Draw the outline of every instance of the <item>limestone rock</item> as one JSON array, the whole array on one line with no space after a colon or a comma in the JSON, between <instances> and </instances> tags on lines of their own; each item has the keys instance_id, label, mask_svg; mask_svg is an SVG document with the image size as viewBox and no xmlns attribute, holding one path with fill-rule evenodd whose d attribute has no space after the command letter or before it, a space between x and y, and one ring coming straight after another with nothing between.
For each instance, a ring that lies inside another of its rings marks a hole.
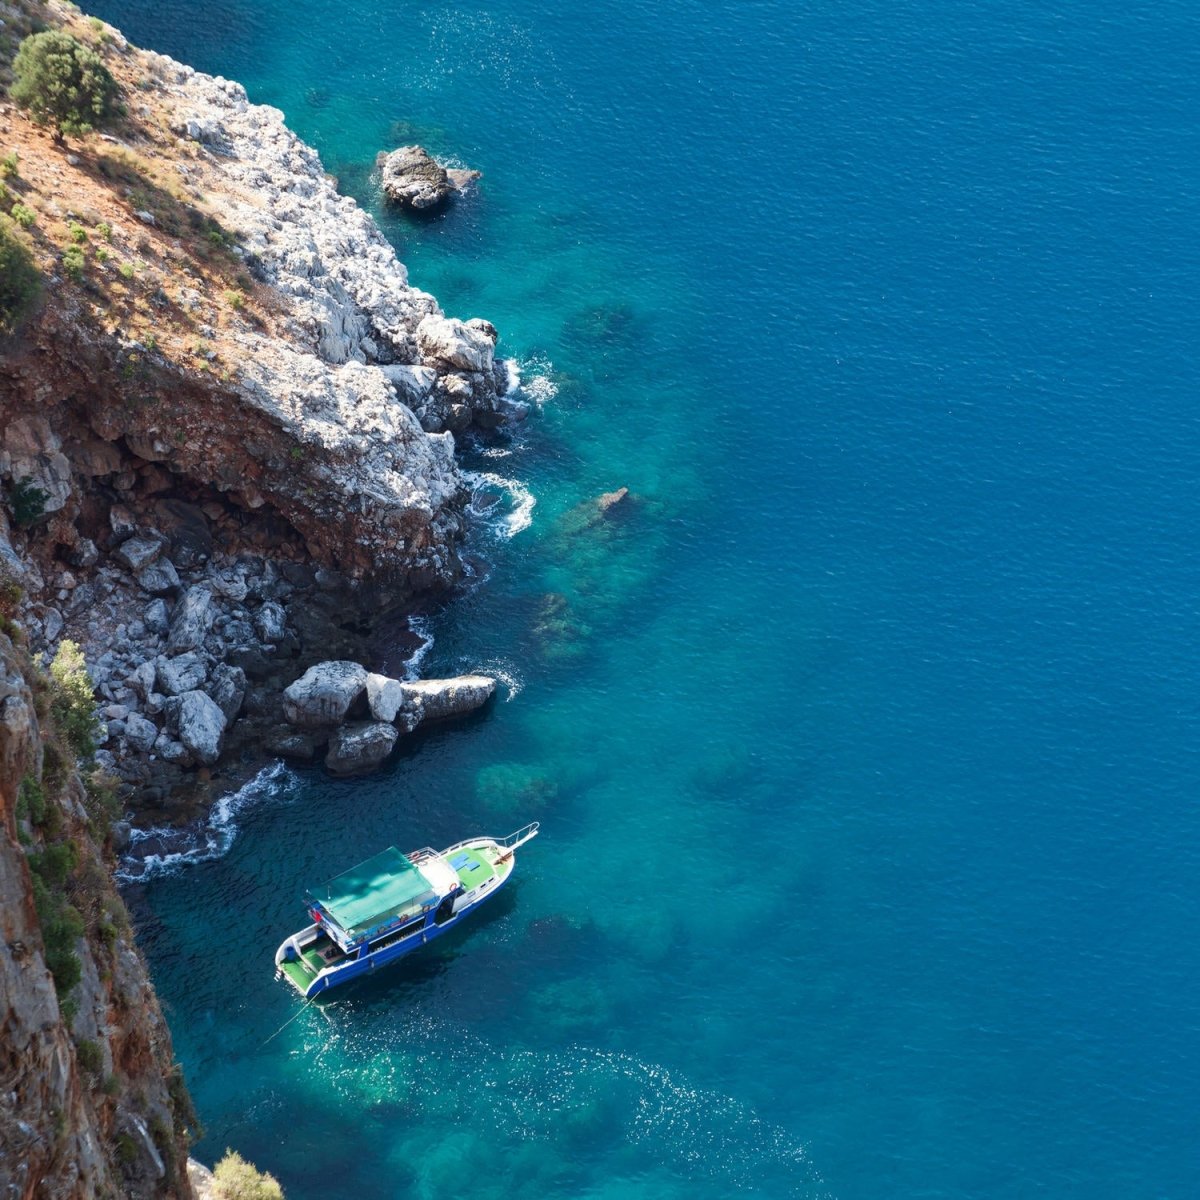
<instances>
[{"instance_id":1,"label":"limestone rock","mask_svg":"<svg viewBox=\"0 0 1200 1200\"><path fill-rule=\"evenodd\" d=\"M376 158L381 172L381 185L386 196L393 202L412 209L423 210L437 207L480 177L480 172L460 169L446 169L419 145L402 147L390 153L382 153Z\"/></svg>"},{"instance_id":2,"label":"limestone rock","mask_svg":"<svg viewBox=\"0 0 1200 1200\"><path fill-rule=\"evenodd\" d=\"M212 608L212 590L203 584L189 588L176 610L171 623L167 648L170 653L193 650L202 645L215 617Z\"/></svg>"},{"instance_id":3,"label":"limestone rock","mask_svg":"<svg viewBox=\"0 0 1200 1200\"><path fill-rule=\"evenodd\" d=\"M150 565L159 557L164 547L164 543L159 537L135 536L121 543L113 552L113 558L135 573Z\"/></svg>"},{"instance_id":4,"label":"limestone rock","mask_svg":"<svg viewBox=\"0 0 1200 1200\"><path fill-rule=\"evenodd\" d=\"M476 373L492 372L496 339L494 327L485 322L475 324L432 314L422 319L416 328L415 337L422 356L446 368Z\"/></svg>"},{"instance_id":5,"label":"limestone rock","mask_svg":"<svg viewBox=\"0 0 1200 1200\"><path fill-rule=\"evenodd\" d=\"M331 737L325 765L330 772L337 775L350 775L370 771L379 766L391 752L399 735L398 731L392 724L385 722L360 722L347 725L337 730Z\"/></svg>"},{"instance_id":6,"label":"limestone rock","mask_svg":"<svg viewBox=\"0 0 1200 1200\"><path fill-rule=\"evenodd\" d=\"M213 699L221 709L227 721L231 723L241 711L246 696L246 674L241 668L227 663L221 663L214 668L209 691Z\"/></svg>"},{"instance_id":7,"label":"limestone rock","mask_svg":"<svg viewBox=\"0 0 1200 1200\"><path fill-rule=\"evenodd\" d=\"M165 601L158 597L150 603L144 611L143 622L147 631L159 635L166 635L169 630L169 616Z\"/></svg>"},{"instance_id":8,"label":"limestone rock","mask_svg":"<svg viewBox=\"0 0 1200 1200\"><path fill-rule=\"evenodd\" d=\"M179 696L186 692L199 688L206 678L206 665L203 658L197 652L189 652L170 658L161 655L155 662L157 687L168 696Z\"/></svg>"},{"instance_id":9,"label":"limestone rock","mask_svg":"<svg viewBox=\"0 0 1200 1200\"><path fill-rule=\"evenodd\" d=\"M369 673L366 680L367 698L372 717L377 721L394 722L398 713L406 701L403 686L400 681L380 674Z\"/></svg>"},{"instance_id":10,"label":"limestone rock","mask_svg":"<svg viewBox=\"0 0 1200 1200\"><path fill-rule=\"evenodd\" d=\"M401 685L406 695L420 702L424 719L436 720L459 715L475 710L487 702L495 692L496 682L494 678L478 675L466 675L451 678L406 682Z\"/></svg>"},{"instance_id":11,"label":"limestone rock","mask_svg":"<svg viewBox=\"0 0 1200 1200\"><path fill-rule=\"evenodd\" d=\"M254 627L260 638L264 643L277 643L284 637L286 630L286 615L282 605L274 601L266 601L254 616Z\"/></svg>"},{"instance_id":12,"label":"limestone rock","mask_svg":"<svg viewBox=\"0 0 1200 1200\"><path fill-rule=\"evenodd\" d=\"M129 716L126 721L125 736L127 744L136 751L143 753L150 753L159 734L157 727L151 722L138 714L134 713Z\"/></svg>"},{"instance_id":13,"label":"limestone rock","mask_svg":"<svg viewBox=\"0 0 1200 1200\"><path fill-rule=\"evenodd\" d=\"M135 577L140 587L152 595L166 595L177 591L181 586L181 581L175 566L169 559L160 557L157 561L141 569Z\"/></svg>"},{"instance_id":14,"label":"limestone rock","mask_svg":"<svg viewBox=\"0 0 1200 1200\"><path fill-rule=\"evenodd\" d=\"M289 722L302 728L320 728L341 724L350 713L352 706L366 688L368 671L360 665L347 661L332 660L320 663L310 668L302 677L291 684L283 693L284 715Z\"/></svg>"},{"instance_id":15,"label":"limestone rock","mask_svg":"<svg viewBox=\"0 0 1200 1200\"><path fill-rule=\"evenodd\" d=\"M225 717L218 705L203 691L194 690L186 692L180 697L181 703L178 717L179 740L198 762L207 765L216 764L221 752L226 725Z\"/></svg>"}]
</instances>

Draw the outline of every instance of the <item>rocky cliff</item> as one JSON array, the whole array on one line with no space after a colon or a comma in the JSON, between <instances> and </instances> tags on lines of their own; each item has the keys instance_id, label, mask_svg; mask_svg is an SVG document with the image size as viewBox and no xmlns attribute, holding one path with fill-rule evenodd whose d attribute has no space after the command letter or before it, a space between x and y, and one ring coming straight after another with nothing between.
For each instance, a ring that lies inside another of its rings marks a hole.
<instances>
[{"instance_id":1,"label":"rocky cliff","mask_svg":"<svg viewBox=\"0 0 1200 1200\"><path fill-rule=\"evenodd\" d=\"M0 632L0 1195L41 1200L191 1196L186 1177L186 1128L193 1117L181 1075L173 1063L170 1037L132 934L124 905L113 889L101 842L107 825L96 783L89 792L52 727L46 681L8 637Z\"/></svg>"}]
</instances>

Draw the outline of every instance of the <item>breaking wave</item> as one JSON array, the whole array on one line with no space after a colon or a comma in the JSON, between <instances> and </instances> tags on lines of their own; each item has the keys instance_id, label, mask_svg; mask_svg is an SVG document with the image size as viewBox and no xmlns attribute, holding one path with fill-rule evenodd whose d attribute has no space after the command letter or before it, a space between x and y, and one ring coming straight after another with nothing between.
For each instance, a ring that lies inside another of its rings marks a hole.
<instances>
[{"instance_id":1,"label":"breaking wave","mask_svg":"<svg viewBox=\"0 0 1200 1200\"><path fill-rule=\"evenodd\" d=\"M472 500L469 509L475 517L487 521L496 536L506 540L532 525L532 513L537 501L529 489L523 482L485 471L464 471L463 475L472 487ZM487 491L499 491L505 494L508 504L485 505L484 501Z\"/></svg>"},{"instance_id":2,"label":"breaking wave","mask_svg":"<svg viewBox=\"0 0 1200 1200\"><path fill-rule=\"evenodd\" d=\"M426 617L411 615L407 619L409 629L413 634L421 639L421 644L405 662L404 680L419 680L421 666L435 642L430 620Z\"/></svg>"},{"instance_id":3,"label":"breaking wave","mask_svg":"<svg viewBox=\"0 0 1200 1200\"><path fill-rule=\"evenodd\" d=\"M214 860L227 854L238 832L240 814L253 805L285 796L296 779L284 763L279 761L266 767L239 789L220 798L202 819L182 827L156 827L132 830L130 848L120 859L115 876L121 882L143 882L154 877L174 873L187 865Z\"/></svg>"}]
</instances>

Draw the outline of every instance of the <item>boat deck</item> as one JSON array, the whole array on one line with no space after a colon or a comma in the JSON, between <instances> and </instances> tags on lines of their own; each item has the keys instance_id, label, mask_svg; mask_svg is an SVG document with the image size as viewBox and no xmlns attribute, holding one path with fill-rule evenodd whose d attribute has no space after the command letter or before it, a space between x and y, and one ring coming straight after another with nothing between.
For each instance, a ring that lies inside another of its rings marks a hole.
<instances>
[{"instance_id":1,"label":"boat deck","mask_svg":"<svg viewBox=\"0 0 1200 1200\"><path fill-rule=\"evenodd\" d=\"M462 886L469 890L485 882L496 874L492 863L483 850L473 848L461 848L448 856L449 864L455 871Z\"/></svg>"}]
</instances>

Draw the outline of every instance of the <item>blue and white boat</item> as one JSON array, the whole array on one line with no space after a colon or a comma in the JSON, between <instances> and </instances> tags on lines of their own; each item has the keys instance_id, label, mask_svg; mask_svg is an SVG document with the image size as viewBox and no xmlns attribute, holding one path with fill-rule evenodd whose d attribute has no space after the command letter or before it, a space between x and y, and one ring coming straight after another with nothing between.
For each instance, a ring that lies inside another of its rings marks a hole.
<instances>
[{"instance_id":1,"label":"blue and white boat","mask_svg":"<svg viewBox=\"0 0 1200 1200\"><path fill-rule=\"evenodd\" d=\"M307 894L306 900L313 923L286 939L276 953L277 975L287 979L305 998L313 998L332 987L374 971L397 960L454 927L512 878L516 849L537 835L539 822L533 822L503 839L481 837L462 841L440 852L427 848L404 854L392 846Z\"/></svg>"}]
</instances>

